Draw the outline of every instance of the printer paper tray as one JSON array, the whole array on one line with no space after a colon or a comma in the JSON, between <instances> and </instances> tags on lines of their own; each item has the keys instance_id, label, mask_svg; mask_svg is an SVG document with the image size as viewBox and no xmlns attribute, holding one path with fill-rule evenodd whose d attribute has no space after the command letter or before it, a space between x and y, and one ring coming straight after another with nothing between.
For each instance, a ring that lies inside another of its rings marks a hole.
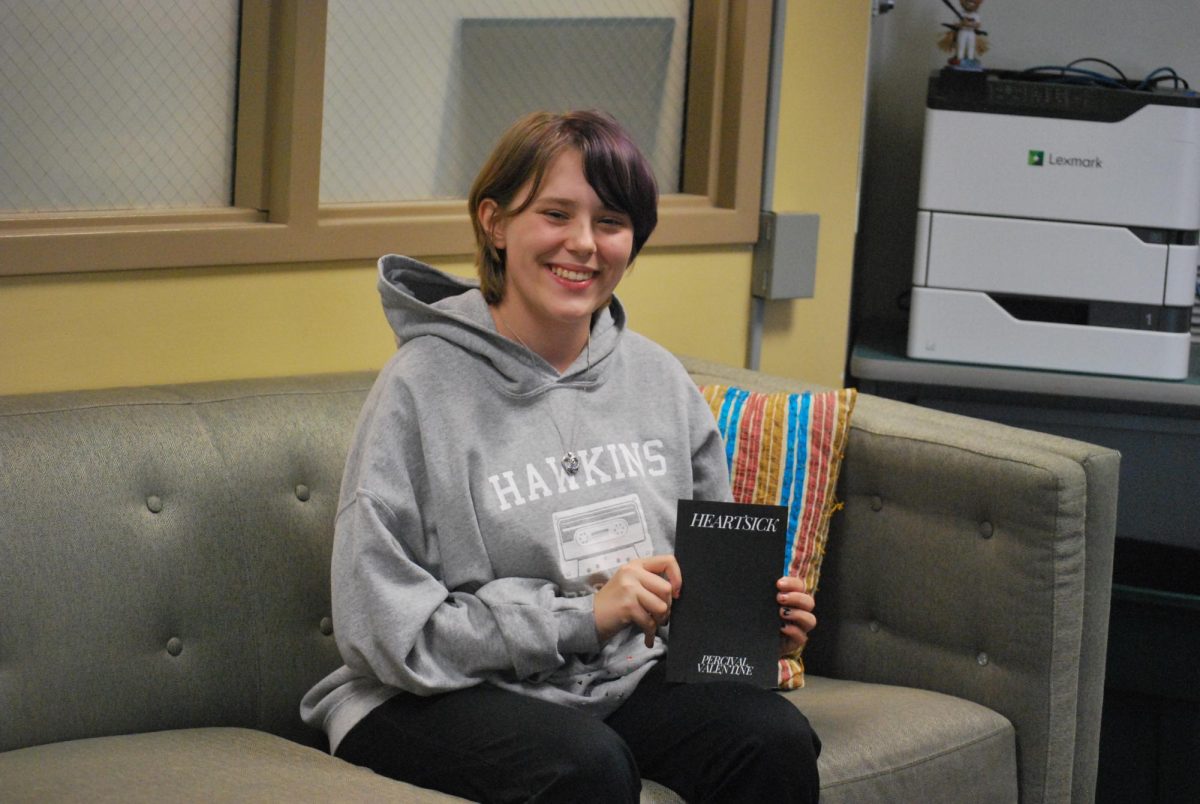
<instances>
[{"instance_id":1,"label":"printer paper tray","mask_svg":"<svg viewBox=\"0 0 1200 804\"><path fill-rule=\"evenodd\" d=\"M1014 318L984 292L913 287L907 355L914 358L1165 379L1187 379L1191 344L1188 332L1171 333L1021 320Z\"/></svg>"},{"instance_id":2,"label":"printer paper tray","mask_svg":"<svg viewBox=\"0 0 1200 804\"><path fill-rule=\"evenodd\" d=\"M1149 305L1191 306L1194 298L1198 247L1147 243L1126 227L924 211L918 216L917 241L914 268L914 284L920 286Z\"/></svg>"}]
</instances>

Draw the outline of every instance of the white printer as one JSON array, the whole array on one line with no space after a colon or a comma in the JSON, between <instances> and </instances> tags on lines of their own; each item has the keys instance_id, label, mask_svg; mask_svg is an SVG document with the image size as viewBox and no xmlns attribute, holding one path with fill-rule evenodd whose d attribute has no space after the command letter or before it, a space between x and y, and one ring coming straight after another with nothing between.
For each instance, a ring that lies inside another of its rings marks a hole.
<instances>
[{"instance_id":1,"label":"white printer","mask_svg":"<svg viewBox=\"0 0 1200 804\"><path fill-rule=\"evenodd\" d=\"M1186 92L1052 83L1043 76L1003 71L965 72L944 70L931 77L927 103L907 355L914 358L1171 379L1187 378L1190 347L1190 316L1196 288L1200 226L1200 97Z\"/></svg>"}]
</instances>

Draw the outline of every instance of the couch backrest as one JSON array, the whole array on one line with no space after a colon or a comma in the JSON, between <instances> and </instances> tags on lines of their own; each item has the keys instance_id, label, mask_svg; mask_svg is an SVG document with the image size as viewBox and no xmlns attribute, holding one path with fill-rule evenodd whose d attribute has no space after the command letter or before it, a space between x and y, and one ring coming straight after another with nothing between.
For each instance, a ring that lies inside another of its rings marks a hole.
<instances>
[{"instance_id":1,"label":"couch backrest","mask_svg":"<svg viewBox=\"0 0 1200 804\"><path fill-rule=\"evenodd\" d=\"M298 701L311 684L340 663L331 633L328 574L333 518L346 451L371 374L0 398L0 750L82 737L196 726L231 725L259 728L308 743L317 739L298 719Z\"/></svg>"}]
</instances>

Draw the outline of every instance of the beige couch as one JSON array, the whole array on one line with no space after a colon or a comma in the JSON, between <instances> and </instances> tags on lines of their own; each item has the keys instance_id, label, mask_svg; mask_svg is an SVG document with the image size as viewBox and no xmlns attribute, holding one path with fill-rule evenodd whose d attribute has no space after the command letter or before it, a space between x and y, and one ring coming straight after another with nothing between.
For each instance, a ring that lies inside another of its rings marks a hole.
<instances>
[{"instance_id":1,"label":"beige couch","mask_svg":"<svg viewBox=\"0 0 1200 804\"><path fill-rule=\"evenodd\" d=\"M339 663L330 625L328 574L333 513L345 451L371 376L359 374L0 398L0 799L6 801L445 801L445 797L375 776L328 756L298 718L297 704L305 689ZM808 653L809 686L787 695L805 710L823 739L822 793L825 802L1089 801L1095 784L1119 457L1110 450L862 395L855 410L839 494L846 508L835 516L818 599L819 624ZM773 390L799 387L792 382L689 360L694 378ZM648 782L644 800L675 800L669 792Z\"/></svg>"}]
</instances>

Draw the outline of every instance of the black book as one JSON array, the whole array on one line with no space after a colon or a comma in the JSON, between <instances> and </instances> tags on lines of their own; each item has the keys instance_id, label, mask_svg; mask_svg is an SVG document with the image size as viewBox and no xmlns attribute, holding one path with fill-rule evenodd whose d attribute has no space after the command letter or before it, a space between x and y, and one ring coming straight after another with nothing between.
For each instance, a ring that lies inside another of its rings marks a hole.
<instances>
[{"instance_id":1,"label":"black book","mask_svg":"<svg viewBox=\"0 0 1200 804\"><path fill-rule=\"evenodd\" d=\"M681 596L672 604L667 657L668 681L698 682L735 679L768 688L777 686L781 625L775 585L784 570L788 509L782 506L679 500L675 552L682 574Z\"/></svg>"}]
</instances>

